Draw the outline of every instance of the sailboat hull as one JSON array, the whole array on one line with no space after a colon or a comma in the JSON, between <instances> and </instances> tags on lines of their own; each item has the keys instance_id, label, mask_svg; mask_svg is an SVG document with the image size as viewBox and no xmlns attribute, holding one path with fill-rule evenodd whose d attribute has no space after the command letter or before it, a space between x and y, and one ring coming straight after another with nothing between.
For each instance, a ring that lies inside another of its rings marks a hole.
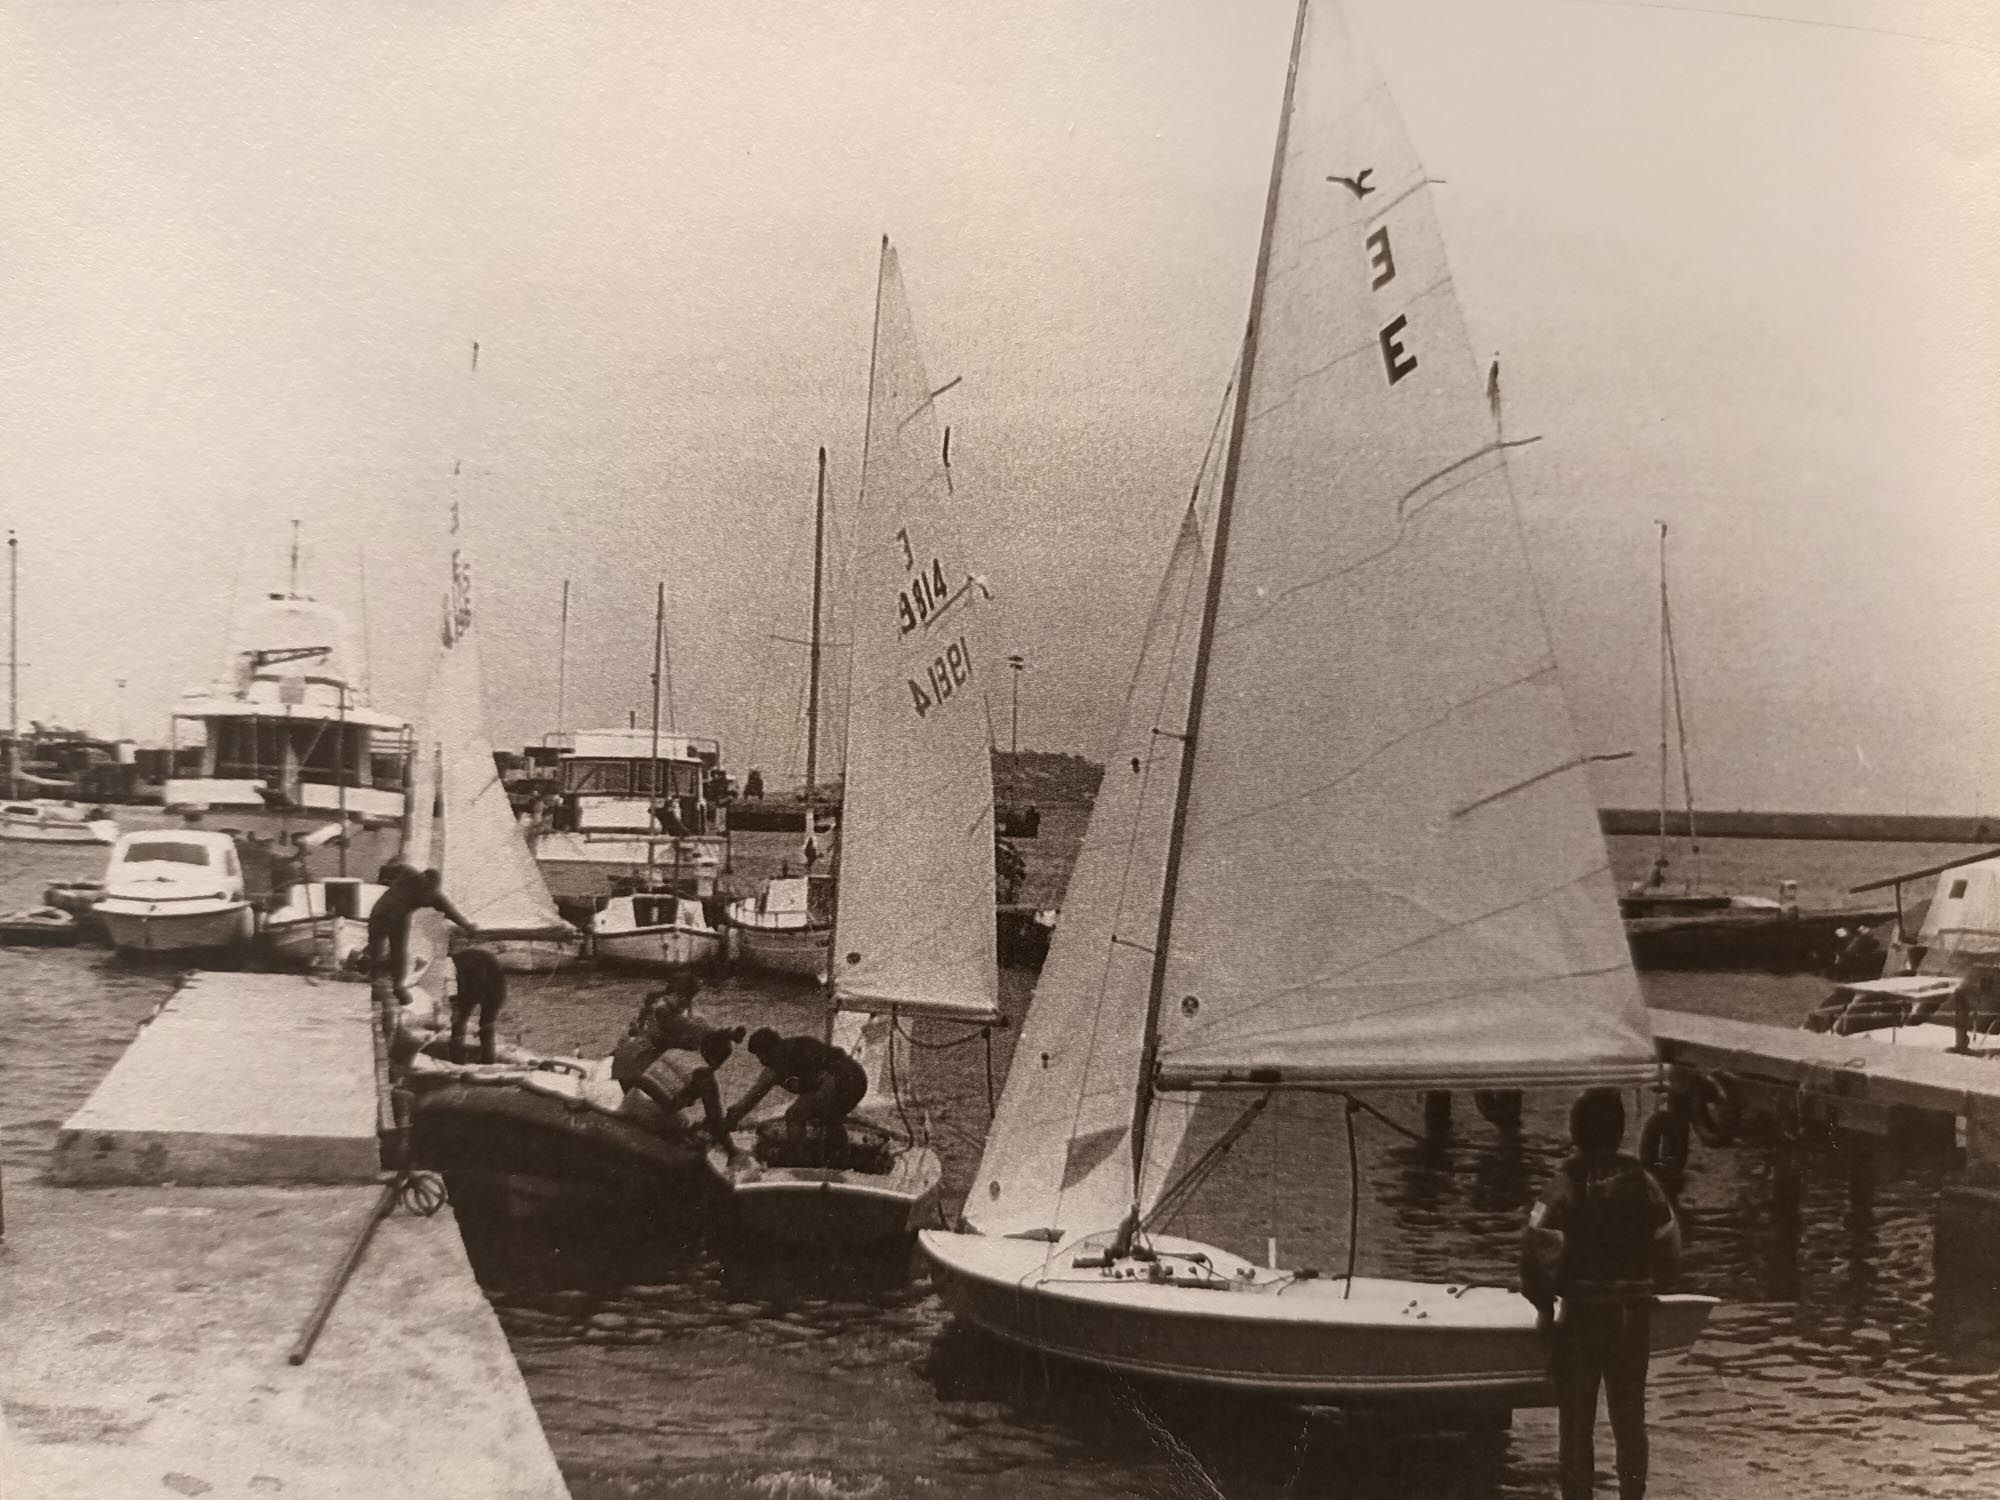
<instances>
[{"instance_id":1,"label":"sailboat hull","mask_svg":"<svg viewBox=\"0 0 2000 1500\"><path fill-rule=\"evenodd\" d=\"M742 1231L755 1238L807 1250L857 1249L902 1241L926 1221L933 1223L943 1168L935 1150L916 1145L897 1153L889 1172L870 1173L822 1168L771 1167L760 1164L750 1151L739 1145L732 1149L712 1148L705 1157L710 1175L726 1190Z\"/></svg>"},{"instance_id":2,"label":"sailboat hull","mask_svg":"<svg viewBox=\"0 0 2000 1500\"><path fill-rule=\"evenodd\" d=\"M1159 1236L1152 1241L1168 1274L1151 1280L1146 1266L1078 1267L1083 1243L1056 1251L1042 1241L930 1230L918 1236L944 1300L955 1315L996 1337L1053 1356L1140 1377L1252 1392L1306 1404L1434 1403L1504 1409L1556 1404L1547 1372L1548 1351L1530 1304L1510 1291L1372 1278L1299 1278L1296 1273L1268 1271L1216 1248ZM1697 1338L1715 1299L1696 1296L1660 1297L1651 1324L1655 1356L1682 1354Z\"/></svg>"},{"instance_id":3,"label":"sailboat hull","mask_svg":"<svg viewBox=\"0 0 2000 1500\"><path fill-rule=\"evenodd\" d=\"M832 934L828 928L778 930L738 925L735 929L740 960L747 966L762 971L822 982L827 974Z\"/></svg>"}]
</instances>

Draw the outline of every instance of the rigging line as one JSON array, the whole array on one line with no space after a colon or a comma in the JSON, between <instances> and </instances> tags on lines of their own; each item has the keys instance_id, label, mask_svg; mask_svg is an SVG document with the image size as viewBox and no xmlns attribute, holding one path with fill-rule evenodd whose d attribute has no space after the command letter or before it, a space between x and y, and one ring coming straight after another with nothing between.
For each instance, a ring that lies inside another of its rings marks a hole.
<instances>
[{"instance_id":1,"label":"rigging line","mask_svg":"<svg viewBox=\"0 0 2000 1500\"><path fill-rule=\"evenodd\" d=\"M1452 810L1449 816L1459 818L1541 782L1592 763L1630 759L1634 752L1622 751L1591 754L1583 754Z\"/></svg>"},{"instance_id":2,"label":"rigging line","mask_svg":"<svg viewBox=\"0 0 2000 1500\"><path fill-rule=\"evenodd\" d=\"M1777 24L1877 35L1978 52L1990 55L2000 54L2000 49L1958 39L1858 23L1782 15L1726 8L1668 3L1664 0L1567 0L1567 3L1592 5L1602 8L1642 9L1760 21Z\"/></svg>"},{"instance_id":3,"label":"rigging line","mask_svg":"<svg viewBox=\"0 0 2000 1500\"><path fill-rule=\"evenodd\" d=\"M932 391L897 424L896 430L899 434L911 423L932 407L938 397L948 392L963 382L963 375L955 377L942 386Z\"/></svg>"},{"instance_id":4,"label":"rigging line","mask_svg":"<svg viewBox=\"0 0 2000 1500\"><path fill-rule=\"evenodd\" d=\"M1342 1298L1346 1301L1350 1297L1354 1278L1357 1258L1360 1203L1360 1171L1354 1117L1359 1105L1352 1095L1348 1095L1344 1118L1350 1177L1348 1250L1345 1279L1343 1285Z\"/></svg>"}]
</instances>

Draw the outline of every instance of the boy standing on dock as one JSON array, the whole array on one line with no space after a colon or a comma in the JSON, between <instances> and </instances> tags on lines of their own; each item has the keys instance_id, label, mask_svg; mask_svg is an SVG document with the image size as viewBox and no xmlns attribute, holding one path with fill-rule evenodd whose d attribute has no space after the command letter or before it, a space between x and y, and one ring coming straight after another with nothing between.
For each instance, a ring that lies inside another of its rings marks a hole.
<instances>
[{"instance_id":1,"label":"boy standing on dock","mask_svg":"<svg viewBox=\"0 0 2000 1500\"><path fill-rule=\"evenodd\" d=\"M1522 1292L1536 1306L1551 1342L1551 1372L1558 1398L1560 1483L1563 1500L1587 1500L1593 1493L1595 1425L1600 1384L1614 1433L1620 1500L1643 1500L1649 1459L1645 1404L1650 1351L1650 1316L1655 1292L1669 1287L1678 1271L1679 1231L1666 1195L1637 1159L1621 1150L1625 1127L1624 1102L1615 1088L1587 1090L1571 1107L1569 1126L1574 1149L1531 1212L1522 1247Z\"/></svg>"},{"instance_id":2,"label":"boy standing on dock","mask_svg":"<svg viewBox=\"0 0 2000 1500\"><path fill-rule=\"evenodd\" d=\"M407 986L408 946L411 918L418 909L436 909L468 934L477 934L477 928L442 893L440 873L436 869L419 870L406 866L398 869L369 913L366 954L368 971L375 986L391 988L399 1007L409 1007L414 1000Z\"/></svg>"}]
</instances>

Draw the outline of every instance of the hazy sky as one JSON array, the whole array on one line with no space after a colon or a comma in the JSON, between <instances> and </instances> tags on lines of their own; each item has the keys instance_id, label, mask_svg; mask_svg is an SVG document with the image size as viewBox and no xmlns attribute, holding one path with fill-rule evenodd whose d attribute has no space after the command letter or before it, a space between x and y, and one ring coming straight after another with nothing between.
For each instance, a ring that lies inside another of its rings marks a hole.
<instances>
[{"instance_id":1,"label":"hazy sky","mask_svg":"<svg viewBox=\"0 0 2000 1500\"><path fill-rule=\"evenodd\" d=\"M646 721L653 589L666 580L679 727L719 735L733 768L793 766L804 654L772 638L804 631L814 446L827 444L837 507L854 500L878 237L897 240L926 361L944 397L970 550L1004 604L998 650L1024 652L1023 743L1085 750L1126 668L1241 335L1289 32L1292 0L791 0L246 4L220 0L0 0L0 520L22 537L22 709L117 728L154 738L180 689L219 671L228 612L283 581L289 519L304 521L307 587L361 615L363 561L377 703L414 710L432 643L443 507L454 490L470 503L495 739L517 745L555 723L560 580L572 578L568 722ZM1350 6L1428 164L1474 346L1502 352L1510 434L1542 433L1513 471L1586 748L1644 752L1602 777L1605 800L1647 802L1655 780L1655 517L1671 522L1676 619L1700 799L1707 805L2000 809L2000 21L1976 0L1762 0L1747 9L1835 24L1779 24L1661 0L1356 0Z\"/></svg>"}]
</instances>

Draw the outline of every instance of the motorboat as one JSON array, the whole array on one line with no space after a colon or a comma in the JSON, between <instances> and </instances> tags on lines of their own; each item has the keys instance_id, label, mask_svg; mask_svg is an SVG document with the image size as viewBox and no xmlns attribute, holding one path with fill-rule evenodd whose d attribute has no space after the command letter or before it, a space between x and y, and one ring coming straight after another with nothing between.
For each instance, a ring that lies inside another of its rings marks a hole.
<instances>
[{"instance_id":1,"label":"motorboat","mask_svg":"<svg viewBox=\"0 0 2000 1500\"><path fill-rule=\"evenodd\" d=\"M725 923L733 937L737 958L749 968L823 983L827 977L832 938L833 876L773 876L756 895L732 902L725 909Z\"/></svg>"},{"instance_id":2,"label":"motorboat","mask_svg":"<svg viewBox=\"0 0 2000 1500\"><path fill-rule=\"evenodd\" d=\"M123 834L112 847L104 882L105 893L94 909L113 945L122 952L143 955L235 952L250 944L255 923L234 841L227 834L198 830L159 830Z\"/></svg>"},{"instance_id":3,"label":"motorboat","mask_svg":"<svg viewBox=\"0 0 2000 1500\"><path fill-rule=\"evenodd\" d=\"M613 964L670 971L700 967L718 962L723 955L724 935L709 923L702 902L668 891L644 891L612 897L593 917L590 932L591 951L598 960Z\"/></svg>"},{"instance_id":4,"label":"motorboat","mask_svg":"<svg viewBox=\"0 0 2000 1500\"><path fill-rule=\"evenodd\" d=\"M0 840L61 844L108 845L115 841L119 832L117 823L100 808L86 808L74 802L41 799L0 802Z\"/></svg>"}]
</instances>

